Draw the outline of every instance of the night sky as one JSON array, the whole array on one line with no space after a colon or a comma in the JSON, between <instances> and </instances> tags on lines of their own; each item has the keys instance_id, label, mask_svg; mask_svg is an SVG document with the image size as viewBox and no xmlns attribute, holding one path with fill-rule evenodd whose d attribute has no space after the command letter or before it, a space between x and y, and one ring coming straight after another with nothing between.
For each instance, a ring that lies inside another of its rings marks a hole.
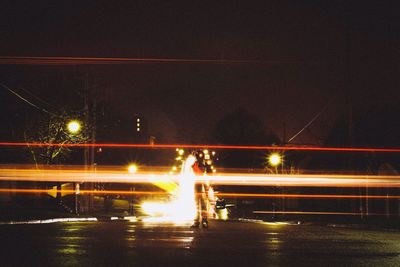
<instances>
[{"instance_id":1,"label":"night sky","mask_svg":"<svg viewBox=\"0 0 400 267\"><path fill-rule=\"evenodd\" d=\"M0 66L0 82L19 92L22 87L51 105L81 106L81 84L77 73L89 71L99 101L112 108L121 118L128 119L138 114L146 117L153 134L162 133L168 142L180 141L201 142L223 116L241 106L259 117L265 125L279 136L283 135L283 124L286 124L288 138L296 133L324 108L326 109L310 128L292 142L306 144L319 144L332 126L339 115L346 113L346 99L350 98L356 114L361 114L377 106L394 105L399 102L400 18L396 1L336 1L262 1L240 4L230 1L214 3L187 1L178 2L156 1L128 1L123 4L116 1L95 1L91 3L63 1L3 1L0 13L0 56L58 56L167 58L192 59L253 60L258 62L242 64L148 64L77 67L71 66ZM0 95L3 113L3 119L18 116L28 116L26 104L2 88Z\"/></svg>"}]
</instances>

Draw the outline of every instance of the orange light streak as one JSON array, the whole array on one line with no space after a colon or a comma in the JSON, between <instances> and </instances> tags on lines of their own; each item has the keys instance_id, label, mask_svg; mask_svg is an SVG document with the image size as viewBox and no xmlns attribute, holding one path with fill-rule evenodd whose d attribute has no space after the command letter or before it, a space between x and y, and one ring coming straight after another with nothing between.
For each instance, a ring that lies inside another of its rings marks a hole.
<instances>
[{"instance_id":1,"label":"orange light streak","mask_svg":"<svg viewBox=\"0 0 400 267\"><path fill-rule=\"evenodd\" d=\"M291 215L289 214L296 215L338 215L355 216L366 215L363 213L341 212L333 212L307 211L309 212L303 211L253 211L253 213L260 214L282 214ZM381 213L368 213L368 215L377 216L387 216L387 214Z\"/></svg>"},{"instance_id":2,"label":"orange light streak","mask_svg":"<svg viewBox=\"0 0 400 267\"><path fill-rule=\"evenodd\" d=\"M79 194L99 194L103 195L107 194L114 195L166 195L170 194L168 192L154 191L139 191L117 190L105 190L101 191L97 190L79 190ZM4 188L0 188L0 193L26 193L30 194L41 193L48 193L50 189L19 189L21 188L14 189ZM54 192L60 193L73 194L77 192L75 190L67 189L64 190L54 190Z\"/></svg>"},{"instance_id":3,"label":"orange light streak","mask_svg":"<svg viewBox=\"0 0 400 267\"><path fill-rule=\"evenodd\" d=\"M100 147L123 148L141 148L164 149L176 149L177 147L189 149L202 149L206 148L213 149L232 149L236 150L240 149L247 150L283 150L290 151L288 150L307 151L322 151L345 152L375 152L398 153L400 152L400 148L361 148L339 147L322 147L286 146L255 146L233 145L222 145L200 144L130 144L112 143L92 144L86 143L82 144L60 143L40 143L34 142L30 143L24 142L0 142L0 146L19 146L42 147L52 146L55 147Z\"/></svg>"},{"instance_id":4,"label":"orange light streak","mask_svg":"<svg viewBox=\"0 0 400 267\"><path fill-rule=\"evenodd\" d=\"M213 185L261 186L313 187L391 187L395 188L400 187L400 175L393 176L377 175L371 176L367 175L311 174L281 175L263 174L222 173L218 175L206 176L195 176L196 183L209 182ZM128 173L125 169L119 168L101 168L99 167L95 170L87 170L70 168L66 167L35 169L20 166L13 168L0 168L0 181L18 181L53 182L76 182L80 183L87 182L114 183L153 183L155 179L161 182L164 180L169 181L178 182L180 175L165 175L160 168L148 168L134 174Z\"/></svg>"},{"instance_id":5,"label":"orange light streak","mask_svg":"<svg viewBox=\"0 0 400 267\"><path fill-rule=\"evenodd\" d=\"M370 196L362 195L341 195L325 194L327 195L319 194L271 194L249 193L216 193L215 195L220 197L224 197L253 198L283 198L281 197L290 198L311 198L332 199L336 198L351 199L361 199L359 198L368 199L400 199L400 196L396 195L368 195ZM115 195L169 195L169 192L161 191L140 191L118 190L80 190L78 194L93 194L108 195L106 194ZM30 194L39 193L48 193L50 189L12 188L0 188L0 193L26 193ZM77 192L72 189L63 189L61 190L55 190L53 191L59 193L72 194ZM201 195L201 192L196 194Z\"/></svg>"},{"instance_id":6,"label":"orange light streak","mask_svg":"<svg viewBox=\"0 0 400 267\"><path fill-rule=\"evenodd\" d=\"M359 195L345 195L323 194L274 194L254 193L215 193L216 196L220 197L224 197L253 198L307 198L318 198L322 199L326 198L333 199L331 198L352 199L358 199L362 198L367 199L400 199L400 196L396 195Z\"/></svg>"}]
</instances>

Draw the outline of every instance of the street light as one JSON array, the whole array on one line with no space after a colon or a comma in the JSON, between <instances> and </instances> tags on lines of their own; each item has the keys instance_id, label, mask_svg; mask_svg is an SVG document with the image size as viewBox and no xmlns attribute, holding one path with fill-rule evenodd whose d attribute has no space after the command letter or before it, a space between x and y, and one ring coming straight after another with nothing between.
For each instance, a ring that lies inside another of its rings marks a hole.
<instances>
[{"instance_id":1,"label":"street light","mask_svg":"<svg viewBox=\"0 0 400 267\"><path fill-rule=\"evenodd\" d=\"M269 165L275 168L275 174L278 174L278 165L281 164L282 164L282 155L278 153L274 152L275 153L271 153L268 157L268 161ZM276 205L275 200L276 200L274 197L272 204L272 209L273 214L272 216L274 220L275 218ZM284 200L282 197L282 211L284 208ZM276 186L273 188L275 192L276 193L277 188Z\"/></svg>"},{"instance_id":2,"label":"street light","mask_svg":"<svg viewBox=\"0 0 400 267\"><path fill-rule=\"evenodd\" d=\"M280 164L282 163L282 156L280 154L276 153L273 153L269 155L268 160L269 164L274 167L276 167Z\"/></svg>"},{"instance_id":3,"label":"street light","mask_svg":"<svg viewBox=\"0 0 400 267\"><path fill-rule=\"evenodd\" d=\"M137 165L133 164L130 164L128 167L128 168L129 173L136 173L138 169Z\"/></svg>"},{"instance_id":4,"label":"street light","mask_svg":"<svg viewBox=\"0 0 400 267\"><path fill-rule=\"evenodd\" d=\"M72 135L78 134L79 133L81 129L81 125L80 121L76 120L72 120L68 122L66 126L67 126L67 131ZM80 190L80 184L78 183L74 183L75 191L75 213L78 214L79 214L79 209L80 202L79 198ZM58 186L61 187L61 184Z\"/></svg>"},{"instance_id":5,"label":"street light","mask_svg":"<svg viewBox=\"0 0 400 267\"><path fill-rule=\"evenodd\" d=\"M68 131L72 134L78 134L81 129L81 123L79 121L75 120L70 120L72 121L68 122L67 127Z\"/></svg>"}]
</instances>

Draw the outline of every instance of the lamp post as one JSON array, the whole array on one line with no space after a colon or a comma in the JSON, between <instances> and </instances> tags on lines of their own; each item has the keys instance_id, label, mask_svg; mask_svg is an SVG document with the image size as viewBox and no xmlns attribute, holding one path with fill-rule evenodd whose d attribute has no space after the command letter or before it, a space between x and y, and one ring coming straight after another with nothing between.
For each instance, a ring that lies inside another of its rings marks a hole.
<instances>
[{"instance_id":1,"label":"lamp post","mask_svg":"<svg viewBox=\"0 0 400 267\"><path fill-rule=\"evenodd\" d=\"M129 204L129 213L131 216L135 215L135 195L132 194L129 198L128 202ZM138 172L138 168L139 168L137 164L133 163L132 163L128 165L127 169L130 174L134 174ZM132 185L131 184L130 190L131 192L135 191L135 187Z\"/></svg>"},{"instance_id":2,"label":"lamp post","mask_svg":"<svg viewBox=\"0 0 400 267\"><path fill-rule=\"evenodd\" d=\"M283 164L282 155L278 153L274 152L275 153L271 153L268 157L268 161L269 165L275 168L275 174L278 174L278 166L281 164ZM272 204L273 206L273 218L275 218L276 202L275 204L276 197L274 197L274 200ZM274 188L275 194L276 192L276 185ZM282 207L283 205L283 198L282 200Z\"/></svg>"},{"instance_id":3,"label":"lamp post","mask_svg":"<svg viewBox=\"0 0 400 267\"><path fill-rule=\"evenodd\" d=\"M80 121L76 120L72 120L67 123L67 128L68 132L72 135L76 135L76 134L80 133L82 127ZM75 191L75 214L79 215L79 199L80 187L79 183L74 183ZM60 193L61 195L61 192Z\"/></svg>"}]
</instances>

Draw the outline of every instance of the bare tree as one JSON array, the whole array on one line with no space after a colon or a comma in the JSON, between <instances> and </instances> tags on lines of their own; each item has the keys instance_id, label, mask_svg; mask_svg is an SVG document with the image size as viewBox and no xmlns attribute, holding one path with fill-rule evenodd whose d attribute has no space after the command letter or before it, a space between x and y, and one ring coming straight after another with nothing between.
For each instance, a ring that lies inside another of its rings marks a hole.
<instances>
[{"instance_id":1,"label":"bare tree","mask_svg":"<svg viewBox=\"0 0 400 267\"><path fill-rule=\"evenodd\" d=\"M27 142L41 143L44 146L29 147L29 150L32 155L32 159L36 165L41 164L48 165L60 162L67 157L71 150L68 146L62 146L62 144L75 144L84 143L89 140L88 135L89 130L86 124L83 129L77 132L73 133L69 131L67 126L70 121L77 118L62 112L61 114L51 115L47 118L35 123L29 130L30 135L25 132L25 138ZM61 146L54 146L54 144L61 144Z\"/></svg>"}]
</instances>

